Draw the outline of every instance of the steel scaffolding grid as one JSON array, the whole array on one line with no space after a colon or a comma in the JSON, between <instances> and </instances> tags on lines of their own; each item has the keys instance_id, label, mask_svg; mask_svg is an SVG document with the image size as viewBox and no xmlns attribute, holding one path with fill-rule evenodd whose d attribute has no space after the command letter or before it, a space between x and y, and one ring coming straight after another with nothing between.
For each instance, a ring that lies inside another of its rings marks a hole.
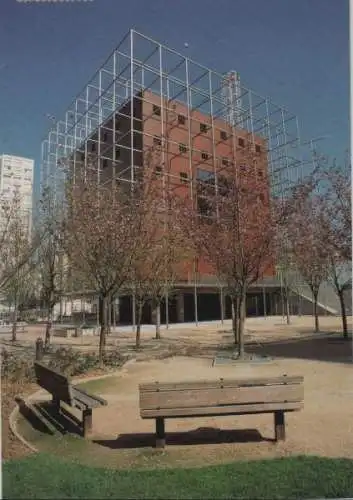
<instances>
[{"instance_id":1,"label":"steel scaffolding grid","mask_svg":"<svg viewBox=\"0 0 353 500\"><path fill-rule=\"evenodd\" d=\"M154 116L142 114L140 120L136 118L135 106L142 101L152 105L158 103L160 110L160 119L155 121L154 134L158 135L162 142L160 163L165 174L171 176L175 175L164 164L173 157L170 151L179 145L169 137L171 126L166 116L175 113L175 107L179 105L185 106L187 134L187 151L190 195L193 201L195 187L193 172L195 161L193 156L195 135L191 130L191 123L198 111L207 117L211 132L213 169L217 174L215 124L221 120L231 128L233 146L239 132L246 133L248 140L254 144L260 138L266 146L267 166L271 197L285 197L288 190L312 170L313 164L310 143L301 141L298 117L283 107L276 104L268 97L264 97L245 86L238 80L234 99L228 99L225 90L230 73L222 74L207 67L135 30L131 29L68 107L62 119L55 122L42 143L41 160L41 193L47 187L51 187L57 203L63 202L67 176L93 170L98 183L105 182L104 171L106 162L111 162L113 177L121 181L134 183L136 171L144 165L141 160L147 149L135 138L142 134L146 142L153 142L155 138L143 124ZM201 286L195 269L188 283L194 286L195 306L195 319L197 324L197 286ZM124 120L130 124L123 131L119 130L117 119ZM95 161L90 162L90 154L94 151ZM216 285L217 280L213 277L212 281ZM110 138L107 145L106 134Z\"/></svg>"},{"instance_id":2,"label":"steel scaffolding grid","mask_svg":"<svg viewBox=\"0 0 353 500\"><path fill-rule=\"evenodd\" d=\"M190 117L196 110L211 118L213 134L213 121L219 119L226 121L231 114L234 136L240 129L247 132L248 138L254 142L256 137L264 139L267 149L268 171L272 195L281 196L308 171L312 163L309 157L305 156L305 149L301 143L298 118L283 107L274 104L270 98L264 97L239 83L237 95L234 105L237 109L229 109L230 104L224 96L225 75L212 70L168 47L134 30L130 30L66 110L64 117L53 125L42 145L41 178L41 188L52 186L58 200L62 198L69 158L73 172L83 164L85 171L90 168L88 144L93 142L96 159L93 166L99 183L105 159L113 162L114 176L123 180L134 181L135 170L140 166L136 160L144 152L135 144L134 135L141 133L141 124L137 125L133 107L140 93L158 95L162 114L172 112L176 104L186 105L189 130L189 167L192 172L192 140L190 128ZM130 127L121 135L116 128L116 115L130 120ZM168 123L160 119L160 137L165 137ZM122 161L115 157L118 149L128 151L124 156L124 167L122 171ZM112 140L108 148L104 140L104 133L111 134ZM215 140L213 136L213 149Z\"/></svg>"}]
</instances>

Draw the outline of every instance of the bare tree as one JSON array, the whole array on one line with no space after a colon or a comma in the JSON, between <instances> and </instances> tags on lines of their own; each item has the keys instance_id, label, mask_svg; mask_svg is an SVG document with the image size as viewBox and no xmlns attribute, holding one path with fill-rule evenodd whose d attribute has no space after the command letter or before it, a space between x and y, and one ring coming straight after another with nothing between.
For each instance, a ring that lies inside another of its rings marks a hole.
<instances>
[{"instance_id":1,"label":"bare tree","mask_svg":"<svg viewBox=\"0 0 353 500\"><path fill-rule=\"evenodd\" d=\"M18 193L10 199L0 197L0 290L4 290L9 283L23 267L27 265L35 252L40 240L37 234L29 232L28 213L23 210L21 197Z\"/></svg>"},{"instance_id":2,"label":"bare tree","mask_svg":"<svg viewBox=\"0 0 353 500\"><path fill-rule=\"evenodd\" d=\"M18 307L21 301L24 300L29 291L28 275L33 268L33 263L32 259L39 238L34 238L30 230L27 212L23 210L20 194L16 194L11 200L2 200L0 206L0 252L1 256L0 269L0 289L10 298L14 308L12 334L12 340L16 341L16 336L18 316Z\"/></svg>"},{"instance_id":3,"label":"bare tree","mask_svg":"<svg viewBox=\"0 0 353 500\"><path fill-rule=\"evenodd\" d=\"M102 301L102 311L99 346L99 362L103 366L108 322L108 305L112 297L118 295L120 291L131 283L132 263L139 251L144 251L139 246L140 241L136 234L137 226L134 220L136 214L132 204L132 199L130 190L116 182L107 186L97 184L97 180L88 177L84 180L77 179L74 185L70 185L67 190L67 197L68 211L65 226L65 249L69 259L71 267L76 269L83 277L84 281L95 291Z\"/></svg>"},{"instance_id":4,"label":"bare tree","mask_svg":"<svg viewBox=\"0 0 353 500\"><path fill-rule=\"evenodd\" d=\"M44 192L40 203L41 213L40 223L41 243L38 252L38 265L41 287L41 295L47 309L47 321L45 335L45 347L48 348L50 343L53 320L54 307L61 298L64 290L64 266L65 258L63 244L63 208L58 205L53 191L48 188Z\"/></svg>"},{"instance_id":5,"label":"bare tree","mask_svg":"<svg viewBox=\"0 0 353 500\"><path fill-rule=\"evenodd\" d=\"M159 152L152 149L145 153L144 167L135 186L133 200L134 221L139 248L145 250L137 255L133 262L133 290L137 305L136 347L140 347L141 335L141 323L143 306L147 302L151 302L156 312L156 338L160 338L160 306L165 293L171 289L176 279L178 266L185 256L185 252L182 245L182 233L180 227L180 210L182 206L182 201L169 187L164 176L160 173L156 174L155 166L159 164Z\"/></svg>"},{"instance_id":6,"label":"bare tree","mask_svg":"<svg viewBox=\"0 0 353 500\"><path fill-rule=\"evenodd\" d=\"M302 191L302 196L298 196L293 200L292 211L288 220L293 250L297 267L301 275L309 287L312 293L313 299L315 323L315 332L319 332L318 297L321 284L326 280L328 273L328 255L327 248L322 229L324 223L322 211L320 209L320 198L316 195L308 190L305 194Z\"/></svg>"},{"instance_id":7,"label":"bare tree","mask_svg":"<svg viewBox=\"0 0 353 500\"><path fill-rule=\"evenodd\" d=\"M274 262L272 257L274 232L274 217L278 216L276 204L271 209L269 201L269 189L266 171L263 165L256 164L257 157L251 148L242 159L244 164L236 165L231 162L218 171L216 182L212 174L197 186L197 203L193 215L194 225L187 224L190 241L195 240L200 255L212 265L221 282L225 282L232 301L234 342L238 345L238 357L244 357L244 328L247 292L250 286L261 278L268 271L274 267Z\"/></svg>"}]
</instances>

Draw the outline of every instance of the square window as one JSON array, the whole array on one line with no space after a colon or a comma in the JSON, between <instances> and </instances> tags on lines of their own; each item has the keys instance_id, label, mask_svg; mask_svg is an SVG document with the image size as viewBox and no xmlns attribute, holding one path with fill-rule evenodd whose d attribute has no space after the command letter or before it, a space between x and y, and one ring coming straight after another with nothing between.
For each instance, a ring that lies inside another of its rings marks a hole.
<instances>
[{"instance_id":1,"label":"square window","mask_svg":"<svg viewBox=\"0 0 353 500\"><path fill-rule=\"evenodd\" d=\"M153 114L157 116L160 116L161 114L161 108L159 106L155 105L153 105Z\"/></svg>"},{"instance_id":2,"label":"square window","mask_svg":"<svg viewBox=\"0 0 353 500\"><path fill-rule=\"evenodd\" d=\"M179 149L180 153L186 153L187 151L187 146L185 144L181 143L179 145Z\"/></svg>"},{"instance_id":3,"label":"square window","mask_svg":"<svg viewBox=\"0 0 353 500\"><path fill-rule=\"evenodd\" d=\"M255 152L257 153L261 153L261 149L260 145L257 145L256 143L255 148Z\"/></svg>"},{"instance_id":4,"label":"square window","mask_svg":"<svg viewBox=\"0 0 353 500\"><path fill-rule=\"evenodd\" d=\"M242 138L238 138L238 145L241 147L245 147L245 140Z\"/></svg>"},{"instance_id":5,"label":"square window","mask_svg":"<svg viewBox=\"0 0 353 500\"><path fill-rule=\"evenodd\" d=\"M156 145L161 146L162 142L160 137L156 136L154 136L153 139L153 143Z\"/></svg>"},{"instance_id":6,"label":"square window","mask_svg":"<svg viewBox=\"0 0 353 500\"><path fill-rule=\"evenodd\" d=\"M228 158L222 158L222 165L227 166L229 165L229 161Z\"/></svg>"},{"instance_id":7,"label":"square window","mask_svg":"<svg viewBox=\"0 0 353 500\"><path fill-rule=\"evenodd\" d=\"M181 125L185 125L185 123L186 119L184 115L179 114L178 117L178 123Z\"/></svg>"},{"instance_id":8,"label":"square window","mask_svg":"<svg viewBox=\"0 0 353 500\"><path fill-rule=\"evenodd\" d=\"M220 136L221 140L227 140L227 135L226 131L222 131L224 130L220 131Z\"/></svg>"},{"instance_id":9,"label":"square window","mask_svg":"<svg viewBox=\"0 0 353 500\"><path fill-rule=\"evenodd\" d=\"M202 159L204 160L208 160L209 158L209 154L207 152L203 151L201 154Z\"/></svg>"},{"instance_id":10,"label":"square window","mask_svg":"<svg viewBox=\"0 0 353 500\"><path fill-rule=\"evenodd\" d=\"M187 183L188 179L188 174L185 172L180 172L180 179L181 183Z\"/></svg>"},{"instance_id":11,"label":"square window","mask_svg":"<svg viewBox=\"0 0 353 500\"><path fill-rule=\"evenodd\" d=\"M155 173L156 175L160 175L162 172L162 167L160 166L156 166L155 169Z\"/></svg>"},{"instance_id":12,"label":"square window","mask_svg":"<svg viewBox=\"0 0 353 500\"><path fill-rule=\"evenodd\" d=\"M207 124L203 123L200 123L200 132L203 133L207 133L208 127L207 128Z\"/></svg>"}]
</instances>

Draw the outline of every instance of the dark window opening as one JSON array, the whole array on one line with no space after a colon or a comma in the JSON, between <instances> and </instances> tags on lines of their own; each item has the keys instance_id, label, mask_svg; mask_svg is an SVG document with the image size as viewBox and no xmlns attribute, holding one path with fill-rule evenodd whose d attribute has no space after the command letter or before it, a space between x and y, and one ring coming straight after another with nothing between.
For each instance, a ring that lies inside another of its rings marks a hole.
<instances>
[{"instance_id":1,"label":"dark window opening","mask_svg":"<svg viewBox=\"0 0 353 500\"><path fill-rule=\"evenodd\" d=\"M115 152L115 157L116 159L120 158L120 155L121 151L119 147L116 147Z\"/></svg>"},{"instance_id":2,"label":"dark window opening","mask_svg":"<svg viewBox=\"0 0 353 500\"><path fill-rule=\"evenodd\" d=\"M156 175L160 175L162 172L162 167L160 166L156 166L155 169L155 173Z\"/></svg>"},{"instance_id":3,"label":"dark window opening","mask_svg":"<svg viewBox=\"0 0 353 500\"><path fill-rule=\"evenodd\" d=\"M239 169L240 169L241 172L246 172L247 168L246 165L240 165Z\"/></svg>"},{"instance_id":4,"label":"dark window opening","mask_svg":"<svg viewBox=\"0 0 353 500\"><path fill-rule=\"evenodd\" d=\"M238 144L240 147L244 147L245 145L245 140L242 138L238 138Z\"/></svg>"},{"instance_id":5,"label":"dark window opening","mask_svg":"<svg viewBox=\"0 0 353 500\"><path fill-rule=\"evenodd\" d=\"M153 114L157 116L160 116L161 114L161 108L159 106L155 105L153 105Z\"/></svg>"},{"instance_id":6,"label":"dark window opening","mask_svg":"<svg viewBox=\"0 0 353 500\"><path fill-rule=\"evenodd\" d=\"M180 114L178 116L178 122L180 125L184 125L186 120L185 116Z\"/></svg>"},{"instance_id":7,"label":"dark window opening","mask_svg":"<svg viewBox=\"0 0 353 500\"><path fill-rule=\"evenodd\" d=\"M255 151L256 153L260 153L261 152L261 148L260 145L255 145Z\"/></svg>"},{"instance_id":8,"label":"dark window opening","mask_svg":"<svg viewBox=\"0 0 353 500\"><path fill-rule=\"evenodd\" d=\"M220 136L221 140L227 140L227 135L226 131L220 131Z\"/></svg>"},{"instance_id":9,"label":"dark window opening","mask_svg":"<svg viewBox=\"0 0 353 500\"><path fill-rule=\"evenodd\" d=\"M103 159L102 166L103 169L107 167L108 165L108 161L107 159Z\"/></svg>"},{"instance_id":10,"label":"dark window opening","mask_svg":"<svg viewBox=\"0 0 353 500\"><path fill-rule=\"evenodd\" d=\"M180 179L181 183L187 183L188 179L188 174L185 172L180 172Z\"/></svg>"},{"instance_id":11,"label":"dark window opening","mask_svg":"<svg viewBox=\"0 0 353 500\"><path fill-rule=\"evenodd\" d=\"M222 165L227 166L229 165L229 159L227 158L222 158Z\"/></svg>"},{"instance_id":12,"label":"dark window opening","mask_svg":"<svg viewBox=\"0 0 353 500\"><path fill-rule=\"evenodd\" d=\"M180 145L179 143L179 149L180 153L186 153L187 151L187 147L186 145L181 143Z\"/></svg>"},{"instance_id":13,"label":"dark window opening","mask_svg":"<svg viewBox=\"0 0 353 500\"><path fill-rule=\"evenodd\" d=\"M209 159L209 155L208 153L203 151L201 154L201 156L203 160L207 160Z\"/></svg>"},{"instance_id":14,"label":"dark window opening","mask_svg":"<svg viewBox=\"0 0 353 500\"><path fill-rule=\"evenodd\" d=\"M207 129L208 130L207 124L201 123L200 124L200 132L203 133L207 133Z\"/></svg>"},{"instance_id":15,"label":"dark window opening","mask_svg":"<svg viewBox=\"0 0 353 500\"><path fill-rule=\"evenodd\" d=\"M153 139L153 143L156 145L161 146L162 142L160 137L156 136L154 136Z\"/></svg>"}]
</instances>

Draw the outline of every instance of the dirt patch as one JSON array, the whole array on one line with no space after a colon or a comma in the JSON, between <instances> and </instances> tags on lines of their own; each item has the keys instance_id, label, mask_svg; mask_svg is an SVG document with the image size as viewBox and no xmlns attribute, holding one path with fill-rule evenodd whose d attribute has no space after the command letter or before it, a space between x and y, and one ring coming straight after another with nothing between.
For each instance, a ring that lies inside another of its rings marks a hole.
<instances>
[{"instance_id":1,"label":"dirt patch","mask_svg":"<svg viewBox=\"0 0 353 500\"><path fill-rule=\"evenodd\" d=\"M300 453L328 456L344 456L353 458L353 396L352 343L332 334L340 329L340 318L320 317L322 330L333 335L312 334L313 318L293 318L292 325L287 325L278 318L248 319L246 325L246 339L248 352L273 356L273 363L212 366L213 357L219 352L233 349L230 323L198 326L200 327L164 330L162 340L153 340L153 331L144 331L142 349L134 351L134 333L124 331L108 337L108 348L118 348L123 355L127 354L139 361L128 366L120 376L109 378L99 384L92 382L91 390L108 400L109 406L94 410L94 441L87 444L74 438L72 446L67 439L54 440L31 431L30 440L40 449L69 454L84 462L125 467L156 464L167 466L171 464L189 466L228 461L240 458L274 457ZM305 407L303 411L286 415L287 439L285 443L273 444L273 420L271 415L264 415L173 420L167 420L168 446L165 452L157 452L151 448L153 444L154 420L141 420L139 415L138 396L138 383L157 380L161 381L184 380L244 377L278 376L284 373L305 376ZM79 345L77 339L67 339L67 344L83 350L92 350L98 338L85 339L85 345ZM85 387L90 390L90 381ZM30 342L28 338L19 341Z\"/></svg>"}]
</instances>

